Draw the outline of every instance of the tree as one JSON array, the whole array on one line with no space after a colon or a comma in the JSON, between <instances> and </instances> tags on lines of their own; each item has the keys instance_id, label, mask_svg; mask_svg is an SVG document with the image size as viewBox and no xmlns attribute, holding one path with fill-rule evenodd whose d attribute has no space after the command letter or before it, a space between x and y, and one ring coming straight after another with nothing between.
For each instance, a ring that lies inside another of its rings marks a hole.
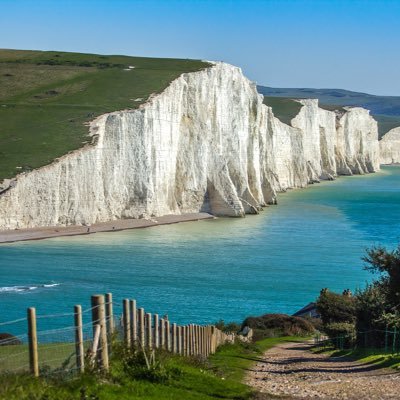
<instances>
[{"instance_id":1,"label":"tree","mask_svg":"<svg viewBox=\"0 0 400 400\"><path fill-rule=\"evenodd\" d=\"M367 256L362 259L366 264L363 268L373 273L379 273L380 275L379 279L374 283L386 298L386 302L393 312L399 312L400 300L400 246L399 244L396 250L389 251L384 247L374 247L367 250Z\"/></svg>"},{"instance_id":2,"label":"tree","mask_svg":"<svg viewBox=\"0 0 400 400\"><path fill-rule=\"evenodd\" d=\"M356 319L356 305L354 297L350 296L348 291L346 291L342 294L333 293L326 289L323 289L316 303L318 312L320 313L323 324L325 325L333 323L354 323Z\"/></svg>"}]
</instances>

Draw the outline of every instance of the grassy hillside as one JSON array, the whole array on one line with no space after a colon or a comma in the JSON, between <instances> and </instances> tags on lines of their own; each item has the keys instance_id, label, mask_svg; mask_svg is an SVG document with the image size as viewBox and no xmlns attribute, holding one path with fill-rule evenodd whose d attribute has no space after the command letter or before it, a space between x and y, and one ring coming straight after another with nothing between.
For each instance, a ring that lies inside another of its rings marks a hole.
<instances>
[{"instance_id":1,"label":"grassy hillside","mask_svg":"<svg viewBox=\"0 0 400 400\"><path fill-rule=\"evenodd\" d=\"M321 89L299 88L274 88L258 86L258 91L264 95L269 97L288 98L296 99L303 98L315 98L319 99L321 106L327 109L336 109L345 106L359 106L370 110L371 113L378 122L379 133L380 137L391 129L400 125L400 96L378 96L362 93L338 89Z\"/></svg>"},{"instance_id":2,"label":"grassy hillside","mask_svg":"<svg viewBox=\"0 0 400 400\"><path fill-rule=\"evenodd\" d=\"M89 140L87 123L103 113L128 108L136 108L152 94L161 92L175 79L184 72L198 71L210 65L197 60L167 59L57 52L6 50L0 50L0 180L12 177L20 172L46 165L56 158L80 147Z\"/></svg>"},{"instance_id":3,"label":"grassy hillside","mask_svg":"<svg viewBox=\"0 0 400 400\"><path fill-rule=\"evenodd\" d=\"M243 400L256 398L251 388L242 383L245 373L254 362L258 361L261 355L268 349L280 343L290 341L303 341L305 338L293 337L276 337L264 339L254 344L245 344L239 343L221 346L216 353L206 360L195 357L187 358L176 356L161 352L156 357L161 366L153 373L137 375L134 371L133 365L129 362L129 369L120 356L112 360L110 373L101 375L94 373L88 373L73 379L65 379L63 375L37 379L26 375L0 375L1 382L0 389L0 399L14 400L47 399L67 400L78 399L108 400L137 399L157 400L161 399L182 400L228 399Z\"/></svg>"},{"instance_id":4,"label":"grassy hillside","mask_svg":"<svg viewBox=\"0 0 400 400\"><path fill-rule=\"evenodd\" d=\"M286 124L290 125L293 118L299 113L302 106L299 102L293 100L288 98L282 97L264 96L263 103L272 108L273 113L277 118Z\"/></svg>"}]
</instances>

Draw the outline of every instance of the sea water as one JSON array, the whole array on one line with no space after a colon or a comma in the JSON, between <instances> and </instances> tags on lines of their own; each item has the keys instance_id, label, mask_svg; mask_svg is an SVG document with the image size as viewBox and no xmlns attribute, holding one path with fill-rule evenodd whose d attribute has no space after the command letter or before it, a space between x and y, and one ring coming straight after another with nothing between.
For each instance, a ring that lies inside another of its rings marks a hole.
<instances>
[{"instance_id":1,"label":"sea water","mask_svg":"<svg viewBox=\"0 0 400 400\"><path fill-rule=\"evenodd\" d=\"M293 190L279 195L278 205L265 208L259 215L238 219L224 218L126 231L0 245L0 332L8 329L1 322L25 317L27 307L35 306L39 315L71 312L75 303L89 308L91 294L110 292L114 295L116 315L122 311L120 305L123 298L136 299L139 307L143 307L149 312L167 314L171 320L180 323L209 323L220 320L241 322L246 316L268 313L293 313L316 298L323 287L338 291L361 288L374 277L363 269L363 257L367 248L380 244L394 249L400 239L400 167L384 167L381 172L364 176L342 177L335 181L315 184L306 189ZM56 318L40 320L40 329L63 325ZM21 326L11 333L18 334L25 327Z\"/></svg>"}]
</instances>

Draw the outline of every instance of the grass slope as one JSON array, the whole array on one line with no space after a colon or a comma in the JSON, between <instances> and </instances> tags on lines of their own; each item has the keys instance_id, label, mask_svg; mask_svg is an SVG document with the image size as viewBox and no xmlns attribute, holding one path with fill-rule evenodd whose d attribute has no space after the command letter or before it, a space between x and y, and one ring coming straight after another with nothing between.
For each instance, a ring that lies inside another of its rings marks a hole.
<instances>
[{"instance_id":1,"label":"grass slope","mask_svg":"<svg viewBox=\"0 0 400 400\"><path fill-rule=\"evenodd\" d=\"M108 55L101 55L47 51L0 50L0 182L5 178L11 178L20 172L46 165L56 158L80 147L89 140L87 123L103 113L129 108L134 109L147 100L152 93L160 93L175 79L184 72L192 72L207 68L209 64L198 60L164 59Z\"/></svg>"},{"instance_id":2,"label":"grass slope","mask_svg":"<svg viewBox=\"0 0 400 400\"><path fill-rule=\"evenodd\" d=\"M385 353L382 349L367 348L365 349L341 350L331 350L326 352L333 357L346 357L367 364L375 366L377 368L391 368L400 369L400 354L396 353L388 352Z\"/></svg>"},{"instance_id":3,"label":"grass slope","mask_svg":"<svg viewBox=\"0 0 400 400\"><path fill-rule=\"evenodd\" d=\"M315 98L319 99L322 108L331 109L337 109L344 106L359 106L370 110L371 113L378 122L378 128L380 137L391 129L400 125L400 96L377 96L364 93L355 92L339 89L322 89L300 88L274 88L258 86L258 91L264 95L270 97L291 98L296 99L303 98Z\"/></svg>"},{"instance_id":4,"label":"grass slope","mask_svg":"<svg viewBox=\"0 0 400 400\"><path fill-rule=\"evenodd\" d=\"M291 120L301 111L302 105L298 102L288 98L282 97L264 96L263 103L268 106L271 107L275 117L276 117L287 125L291 125Z\"/></svg>"},{"instance_id":5,"label":"grass slope","mask_svg":"<svg viewBox=\"0 0 400 400\"><path fill-rule=\"evenodd\" d=\"M97 400L150 399L191 399L195 400L202 399L249 399L253 397L253 391L241 382L247 370L253 362L257 361L263 352L277 344L286 341L298 341L303 339L295 337L267 338L254 345L244 344L227 345L220 347L216 354L212 356L205 362L197 360L167 355L163 362L169 371L175 371L175 377L164 383L157 383L142 379L132 379L124 373L118 360L114 360L112 369L109 376L101 376L88 374L71 380L54 379L35 379L26 375L1 375L0 399L17 400L40 399L53 399L62 400L79 399L83 398Z\"/></svg>"}]
</instances>

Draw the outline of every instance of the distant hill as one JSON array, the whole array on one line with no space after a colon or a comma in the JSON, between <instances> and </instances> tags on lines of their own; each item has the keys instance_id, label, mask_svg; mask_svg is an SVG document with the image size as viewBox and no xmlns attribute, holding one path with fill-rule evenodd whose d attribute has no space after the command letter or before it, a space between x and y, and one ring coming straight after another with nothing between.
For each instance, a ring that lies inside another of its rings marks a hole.
<instances>
[{"instance_id":1,"label":"distant hill","mask_svg":"<svg viewBox=\"0 0 400 400\"><path fill-rule=\"evenodd\" d=\"M395 127L400 126L400 96L378 96L364 93L356 92L340 89L323 89L301 88L274 88L262 86L258 86L258 91L265 96L272 98L291 98L295 99L304 98L317 98L322 106L326 105L330 106L357 106L367 108L378 122L380 136Z\"/></svg>"}]
</instances>

